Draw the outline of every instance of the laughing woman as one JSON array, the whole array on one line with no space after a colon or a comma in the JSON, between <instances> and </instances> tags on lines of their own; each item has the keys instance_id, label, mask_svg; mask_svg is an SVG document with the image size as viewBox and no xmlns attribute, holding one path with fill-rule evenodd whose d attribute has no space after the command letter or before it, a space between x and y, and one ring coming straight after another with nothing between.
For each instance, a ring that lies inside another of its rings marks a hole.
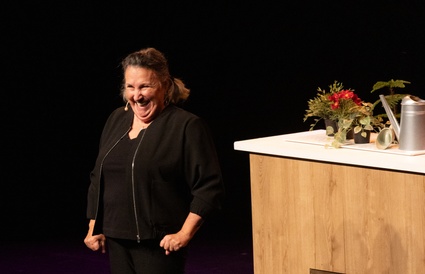
<instances>
[{"instance_id":1,"label":"laughing woman","mask_svg":"<svg viewBox=\"0 0 425 274\"><path fill-rule=\"evenodd\" d=\"M189 91L181 80L172 77L169 72L167 60L162 53L153 48L146 48L128 55L121 63L124 75L121 93L126 105L113 111L106 122L101 136L98 155L91 173L88 194L87 216L89 220L89 229L84 241L87 247L95 251L108 252L112 274L140 273L159 274L173 274L184 273L188 244L209 214L221 209L224 195L224 187L215 147L208 128L202 119L176 106L187 99Z\"/></svg>"}]
</instances>

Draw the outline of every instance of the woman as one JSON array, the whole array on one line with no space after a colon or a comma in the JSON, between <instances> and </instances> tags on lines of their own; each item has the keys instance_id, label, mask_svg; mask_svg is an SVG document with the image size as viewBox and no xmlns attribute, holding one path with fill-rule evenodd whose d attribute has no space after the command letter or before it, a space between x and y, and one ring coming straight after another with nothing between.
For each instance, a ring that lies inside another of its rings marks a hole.
<instances>
[{"instance_id":1,"label":"woman","mask_svg":"<svg viewBox=\"0 0 425 274\"><path fill-rule=\"evenodd\" d=\"M189 91L181 80L172 77L169 72L167 61L162 53L152 47L129 54L122 62L124 77L121 92L126 105L115 110L107 120L101 136L98 157L90 177L91 181L88 192L87 216L89 220L89 230L84 241L87 247L95 251L99 250L105 253L107 246L112 273L174 273L183 273L187 252L187 246L207 216L212 212L220 209L224 194L224 190L221 173L214 145L208 129L200 118L176 106L189 97Z\"/></svg>"}]
</instances>

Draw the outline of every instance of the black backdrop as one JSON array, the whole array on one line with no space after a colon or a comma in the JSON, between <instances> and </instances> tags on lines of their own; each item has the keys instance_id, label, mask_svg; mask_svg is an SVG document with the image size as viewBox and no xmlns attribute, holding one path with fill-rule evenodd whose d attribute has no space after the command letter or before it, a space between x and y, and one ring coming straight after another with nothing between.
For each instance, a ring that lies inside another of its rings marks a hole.
<instances>
[{"instance_id":1,"label":"black backdrop","mask_svg":"<svg viewBox=\"0 0 425 274\"><path fill-rule=\"evenodd\" d=\"M362 99L375 101L379 94L369 94L373 84L379 80L401 79L411 81L406 91L425 98L424 39L425 7L421 1L384 1L373 4L356 1L341 1L337 4L299 2L286 4L248 1L202 1L184 2L140 1L136 4L112 3L95 4L60 1L49 4L17 2L10 5L2 4L1 15L2 109L2 154L0 216L2 220L0 238L33 239L49 237L75 237L82 240L86 233L85 198L90 171L96 155L99 135L108 114L123 103L118 94L121 77L119 62L126 54L144 47L153 46L164 52L169 60L172 74L183 79L193 93L184 108L206 119L212 129L220 158L227 190L226 208L222 214L214 217L206 230L213 229L223 235L250 233L250 207L248 154L233 150L234 141L308 130L308 123L302 123L307 100L315 95L318 86L325 87L337 80L354 89Z\"/></svg>"}]
</instances>

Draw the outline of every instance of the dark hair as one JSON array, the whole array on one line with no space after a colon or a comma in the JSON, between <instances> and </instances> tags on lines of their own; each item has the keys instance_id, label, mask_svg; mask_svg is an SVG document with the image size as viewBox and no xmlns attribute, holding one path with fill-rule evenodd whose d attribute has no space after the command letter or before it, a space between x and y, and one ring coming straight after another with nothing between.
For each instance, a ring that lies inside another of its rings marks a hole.
<instances>
[{"instance_id":1,"label":"dark hair","mask_svg":"<svg viewBox=\"0 0 425 274\"><path fill-rule=\"evenodd\" d=\"M165 58L164 54L154 48L145 48L130 54L122 60L121 64L124 74L128 67L132 66L145 68L153 71L156 76L158 81L161 86L165 88L165 103L166 105L170 103L176 104L184 101L188 98L190 91L180 79L172 77L169 72L168 63L167 59ZM126 101L124 94L125 86L124 88L124 81L121 90L121 94L123 97L124 101Z\"/></svg>"}]
</instances>

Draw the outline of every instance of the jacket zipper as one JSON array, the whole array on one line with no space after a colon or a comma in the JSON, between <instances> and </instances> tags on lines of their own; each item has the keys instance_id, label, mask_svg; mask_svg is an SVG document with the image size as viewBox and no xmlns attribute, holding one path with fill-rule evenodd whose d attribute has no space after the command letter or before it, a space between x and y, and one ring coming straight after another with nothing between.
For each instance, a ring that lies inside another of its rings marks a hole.
<instances>
[{"instance_id":1,"label":"jacket zipper","mask_svg":"<svg viewBox=\"0 0 425 274\"><path fill-rule=\"evenodd\" d=\"M135 187L134 168L135 160L137 153L144 138L147 129L148 128L144 129L143 134L141 137L139 142L134 153L131 165L131 175L132 185L133 205L133 209L135 218L137 235L136 234L137 242L140 243L140 233L138 221L137 208L136 204Z\"/></svg>"}]
</instances>

